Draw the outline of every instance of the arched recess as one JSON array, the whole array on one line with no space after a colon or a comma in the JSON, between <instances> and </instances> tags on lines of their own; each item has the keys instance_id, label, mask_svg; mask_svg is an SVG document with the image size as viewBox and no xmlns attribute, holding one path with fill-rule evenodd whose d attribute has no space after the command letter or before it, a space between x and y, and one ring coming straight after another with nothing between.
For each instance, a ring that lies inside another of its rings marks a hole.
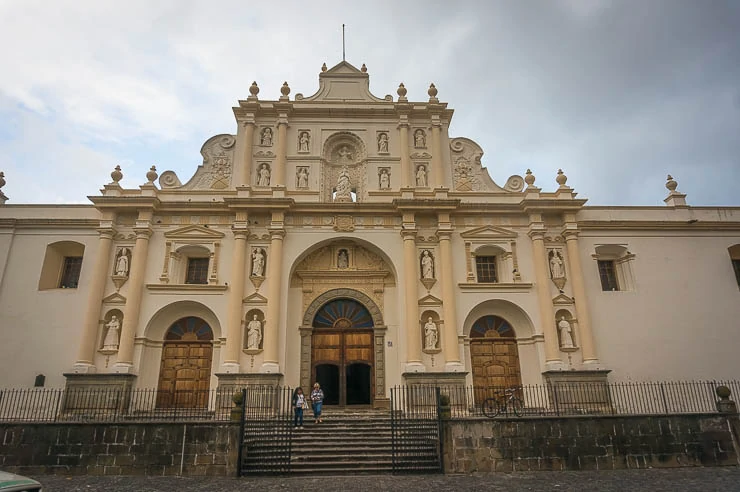
<instances>
[{"instance_id":1,"label":"arched recess","mask_svg":"<svg viewBox=\"0 0 740 492\"><path fill-rule=\"evenodd\" d=\"M206 321L199 317L189 316L178 319L168 329L164 338L161 360L156 404L158 408L206 408L209 401L210 380L213 357L213 331Z\"/></svg>"},{"instance_id":2,"label":"arched recess","mask_svg":"<svg viewBox=\"0 0 740 492\"><path fill-rule=\"evenodd\" d=\"M312 301L305 312L301 329L301 385L310 388L312 378L329 378L336 383L336 394L332 394L333 388L327 388L327 403L346 404L368 404L379 405L379 400L385 399L385 355L384 351L386 326L384 324L382 312L374 301L367 295L354 289L342 288L327 291Z\"/></svg>"},{"instance_id":3,"label":"arched recess","mask_svg":"<svg viewBox=\"0 0 740 492\"><path fill-rule=\"evenodd\" d=\"M738 287L740 288L740 244L736 244L728 248L728 250L733 267L733 268L735 274Z\"/></svg>"}]
</instances>

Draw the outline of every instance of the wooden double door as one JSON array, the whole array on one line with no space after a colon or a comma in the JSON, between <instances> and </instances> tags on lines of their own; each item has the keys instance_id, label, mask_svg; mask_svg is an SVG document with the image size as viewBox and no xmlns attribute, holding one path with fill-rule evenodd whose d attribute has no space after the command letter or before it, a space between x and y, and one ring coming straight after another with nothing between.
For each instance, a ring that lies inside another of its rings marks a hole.
<instances>
[{"instance_id":1,"label":"wooden double door","mask_svg":"<svg viewBox=\"0 0 740 492\"><path fill-rule=\"evenodd\" d=\"M496 392L508 388L521 386L521 373L517 341L514 331L510 324L502 318L495 316L485 316L476 321L471 331L470 349L474 388L476 401L480 402L486 398L494 396Z\"/></svg>"},{"instance_id":2,"label":"wooden double door","mask_svg":"<svg viewBox=\"0 0 740 492\"><path fill-rule=\"evenodd\" d=\"M371 405L373 392L373 330L322 330L318 329L313 332L312 343L312 367L313 381L319 382L325 394L325 405Z\"/></svg>"}]
</instances>

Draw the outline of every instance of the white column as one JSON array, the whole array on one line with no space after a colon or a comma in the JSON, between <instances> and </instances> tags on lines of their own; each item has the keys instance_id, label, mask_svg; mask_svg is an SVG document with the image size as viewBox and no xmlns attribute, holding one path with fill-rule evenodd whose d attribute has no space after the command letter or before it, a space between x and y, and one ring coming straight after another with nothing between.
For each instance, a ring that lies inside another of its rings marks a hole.
<instances>
[{"instance_id":1,"label":"white column","mask_svg":"<svg viewBox=\"0 0 740 492\"><path fill-rule=\"evenodd\" d=\"M577 239L578 235L576 231L564 231L570 266L575 304L578 321L578 333L581 339L579 343L581 347L584 364L593 364L598 363L598 359L593 340L593 336L586 292L580 259Z\"/></svg>"},{"instance_id":2,"label":"white column","mask_svg":"<svg viewBox=\"0 0 740 492\"><path fill-rule=\"evenodd\" d=\"M545 356L547 369L556 369L561 367L562 363L559 350L558 338L555 323L550 290L548 283L549 281L547 273L548 268L547 263L547 256L544 244L544 232L540 231L530 231L529 235L533 244L533 256L535 271L535 278L541 322L541 330L544 335L545 349Z\"/></svg>"},{"instance_id":3,"label":"white column","mask_svg":"<svg viewBox=\"0 0 740 492\"><path fill-rule=\"evenodd\" d=\"M246 262L247 237L248 231L246 227L246 216L243 221L235 222L231 229L234 235L234 249L232 257L230 292L229 296L227 334L224 359L224 373L238 373L240 369L239 362L240 349L242 341L242 302L244 294Z\"/></svg>"},{"instance_id":4,"label":"white column","mask_svg":"<svg viewBox=\"0 0 740 492\"><path fill-rule=\"evenodd\" d=\"M462 370L459 348L458 337L456 303L454 278L452 265L451 236L451 231L438 231L437 233L440 243L440 267L442 288L444 324L443 341L444 353L446 365L446 370L450 372Z\"/></svg>"},{"instance_id":5,"label":"white column","mask_svg":"<svg viewBox=\"0 0 740 492\"><path fill-rule=\"evenodd\" d=\"M279 364L278 349L280 318L281 292L283 253L283 242L285 230L281 228L270 230L271 240L268 262L268 269L265 274L269 279L267 310L264 326L263 349L264 358L261 373L279 373L280 369Z\"/></svg>"},{"instance_id":6,"label":"white column","mask_svg":"<svg viewBox=\"0 0 740 492\"><path fill-rule=\"evenodd\" d=\"M421 361L421 330L419 317L417 283L417 270L416 266L417 262L415 241L416 231L402 231L404 260L404 282L405 286L404 295L406 317L405 324L406 329L407 359L406 372L423 372L425 368Z\"/></svg>"}]
</instances>

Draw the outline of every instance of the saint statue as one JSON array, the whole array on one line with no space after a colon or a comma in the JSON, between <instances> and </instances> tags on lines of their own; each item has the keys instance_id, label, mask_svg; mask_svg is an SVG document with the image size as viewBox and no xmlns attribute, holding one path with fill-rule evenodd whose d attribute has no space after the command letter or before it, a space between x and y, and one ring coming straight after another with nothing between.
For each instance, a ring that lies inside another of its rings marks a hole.
<instances>
[{"instance_id":1,"label":"saint statue","mask_svg":"<svg viewBox=\"0 0 740 492\"><path fill-rule=\"evenodd\" d=\"M381 153L387 153L388 151L388 137L386 133L380 133L378 139L378 152Z\"/></svg>"},{"instance_id":2,"label":"saint statue","mask_svg":"<svg viewBox=\"0 0 740 492\"><path fill-rule=\"evenodd\" d=\"M266 146L272 146L272 131L270 127L266 128L262 131L261 140L261 145Z\"/></svg>"},{"instance_id":3,"label":"saint statue","mask_svg":"<svg viewBox=\"0 0 740 492\"><path fill-rule=\"evenodd\" d=\"M434 261L429 251L425 249L422 254L421 263L422 279L434 279Z\"/></svg>"},{"instance_id":4,"label":"saint statue","mask_svg":"<svg viewBox=\"0 0 740 492\"><path fill-rule=\"evenodd\" d=\"M270 170L267 164L263 163L259 171L258 177L258 181L257 185L262 187L266 187L270 186L270 182L271 174Z\"/></svg>"},{"instance_id":5,"label":"saint statue","mask_svg":"<svg viewBox=\"0 0 740 492\"><path fill-rule=\"evenodd\" d=\"M382 169L380 174L379 181L379 185L380 189L389 189L390 187L390 174L389 174L387 169Z\"/></svg>"},{"instance_id":6,"label":"saint statue","mask_svg":"<svg viewBox=\"0 0 740 492\"><path fill-rule=\"evenodd\" d=\"M104 350L117 351L119 346L119 340L120 322L115 314L113 315L110 321L106 324L107 332L104 340L102 349Z\"/></svg>"},{"instance_id":7,"label":"saint statue","mask_svg":"<svg viewBox=\"0 0 740 492\"><path fill-rule=\"evenodd\" d=\"M352 159L352 153L349 148L345 145L343 146L342 146L338 152L340 159L345 160L351 161Z\"/></svg>"},{"instance_id":8,"label":"saint statue","mask_svg":"<svg viewBox=\"0 0 740 492\"><path fill-rule=\"evenodd\" d=\"M414 136L415 147L418 148L425 148L426 146L426 138L423 130L419 129L415 131Z\"/></svg>"},{"instance_id":9,"label":"saint statue","mask_svg":"<svg viewBox=\"0 0 740 492\"><path fill-rule=\"evenodd\" d=\"M574 348L574 344L572 336L572 329L571 325L565 318L565 316L561 316L558 326L560 333L561 348Z\"/></svg>"},{"instance_id":10,"label":"saint statue","mask_svg":"<svg viewBox=\"0 0 740 492\"><path fill-rule=\"evenodd\" d=\"M257 248L253 250L252 259L252 276L259 277L265 276L264 275L265 256L263 248Z\"/></svg>"},{"instance_id":11,"label":"saint statue","mask_svg":"<svg viewBox=\"0 0 740 492\"><path fill-rule=\"evenodd\" d=\"M262 324L255 313L252 320L248 323L247 328L247 349L258 349L262 339Z\"/></svg>"},{"instance_id":12,"label":"saint statue","mask_svg":"<svg viewBox=\"0 0 740 492\"><path fill-rule=\"evenodd\" d=\"M427 187L427 174L426 169L424 165L420 165L417 169L416 176L416 187Z\"/></svg>"},{"instance_id":13,"label":"saint statue","mask_svg":"<svg viewBox=\"0 0 740 492\"><path fill-rule=\"evenodd\" d=\"M340 269L344 269L348 268L349 259L348 257L348 253L346 249L341 249L338 254L337 263L337 267Z\"/></svg>"},{"instance_id":14,"label":"saint statue","mask_svg":"<svg viewBox=\"0 0 740 492\"><path fill-rule=\"evenodd\" d=\"M425 350L433 350L437 348L438 334L438 330L436 325L434 322L432 317L429 317L427 322L424 326L425 340Z\"/></svg>"},{"instance_id":15,"label":"saint statue","mask_svg":"<svg viewBox=\"0 0 740 492\"><path fill-rule=\"evenodd\" d=\"M128 248L122 248L116 261L115 270L115 276L128 276L129 266Z\"/></svg>"},{"instance_id":16,"label":"saint statue","mask_svg":"<svg viewBox=\"0 0 740 492\"><path fill-rule=\"evenodd\" d=\"M563 261L558 252L553 250L551 253L550 264L551 274L553 279L565 277L564 266Z\"/></svg>"},{"instance_id":17,"label":"saint statue","mask_svg":"<svg viewBox=\"0 0 740 492\"><path fill-rule=\"evenodd\" d=\"M309 151L309 147L310 137L308 132L302 132L299 138L299 151L302 152L307 152Z\"/></svg>"},{"instance_id":18,"label":"saint statue","mask_svg":"<svg viewBox=\"0 0 740 492\"><path fill-rule=\"evenodd\" d=\"M307 188L308 186L308 172L307 168L303 167L299 168L299 169L297 173L297 187L300 188Z\"/></svg>"},{"instance_id":19,"label":"saint statue","mask_svg":"<svg viewBox=\"0 0 740 492\"><path fill-rule=\"evenodd\" d=\"M349 173L346 166L342 168L337 181L335 199L344 199L348 198L351 199L351 185Z\"/></svg>"}]
</instances>

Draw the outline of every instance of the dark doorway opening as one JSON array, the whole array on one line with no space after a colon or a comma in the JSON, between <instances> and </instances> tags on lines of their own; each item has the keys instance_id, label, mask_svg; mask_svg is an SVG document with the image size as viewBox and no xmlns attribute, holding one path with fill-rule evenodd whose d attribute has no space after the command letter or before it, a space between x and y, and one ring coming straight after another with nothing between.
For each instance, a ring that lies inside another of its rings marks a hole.
<instances>
[{"instance_id":1,"label":"dark doorway opening","mask_svg":"<svg viewBox=\"0 0 740 492\"><path fill-rule=\"evenodd\" d=\"M339 405L340 389L339 367L337 365L329 364L320 364L316 366L316 381L320 384L325 396L324 403L328 405Z\"/></svg>"},{"instance_id":2,"label":"dark doorway opening","mask_svg":"<svg viewBox=\"0 0 740 492\"><path fill-rule=\"evenodd\" d=\"M355 363L346 366L346 373L347 405L356 405L371 404L371 366L363 363Z\"/></svg>"}]
</instances>

